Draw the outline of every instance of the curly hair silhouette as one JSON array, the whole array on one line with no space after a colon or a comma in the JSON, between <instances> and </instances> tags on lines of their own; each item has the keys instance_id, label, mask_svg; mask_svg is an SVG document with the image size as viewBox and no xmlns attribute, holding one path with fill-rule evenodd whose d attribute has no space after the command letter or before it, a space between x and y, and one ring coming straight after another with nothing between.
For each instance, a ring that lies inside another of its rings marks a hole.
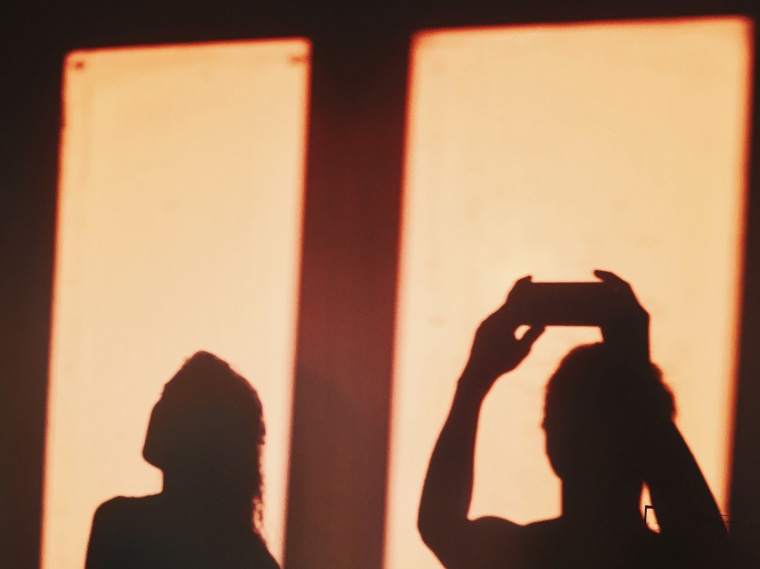
<instances>
[{"instance_id":1,"label":"curly hair silhouette","mask_svg":"<svg viewBox=\"0 0 760 569\"><path fill-rule=\"evenodd\" d=\"M198 352L187 361L165 386L162 396L152 411L143 451L145 460L163 471L163 489L160 494L136 498L117 497L101 505L94 516L85 568L163 568L250 567L254 569L275 569L279 566L269 553L261 536L263 481L261 471L261 454L265 432L262 405L256 390L224 361L207 352Z\"/></svg>"}]
</instances>

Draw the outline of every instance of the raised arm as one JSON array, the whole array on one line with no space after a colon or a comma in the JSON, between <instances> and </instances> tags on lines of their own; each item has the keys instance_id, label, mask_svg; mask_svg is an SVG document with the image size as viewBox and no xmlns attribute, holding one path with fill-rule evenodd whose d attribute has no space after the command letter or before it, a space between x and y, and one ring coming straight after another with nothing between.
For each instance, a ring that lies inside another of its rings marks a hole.
<instances>
[{"instance_id":1,"label":"raised arm","mask_svg":"<svg viewBox=\"0 0 760 569\"><path fill-rule=\"evenodd\" d=\"M617 318L602 330L605 342L612 345L633 373L626 379L631 384L624 386L630 407L631 426L629 436L643 470L643 477L649 489L662 536L675 546L690 567L721 567L726 561L728 536L718 508L707 484L692 454L670 415L652 394L658 387L659 381L649 360L649 316L637 300L630 286L611 273L597 271L597 276L614 288L619 296L620 304Z\"/></svg>"},{"instance_id":2,"label":"raised arm","mask_svg":"<svg viewBox=\"0 0 760 569\"><path fill-rule=\"evenodd\" d=\"M662 535L670 540L684 559L688 561L690 567L723 567L727 560L728 535L718 508L706 482L692 454L673 421L651 414L649 423L643 430L642 440L646 441L644 456L644 477L649 489Z\"/></svg>"},{"instance_id":3,"label":"raised arm","mask_svg":"<svg viewBox=\"0 0 760 569\"><path fill-rule=\"evenodd\" d=\"M428 467L419 511L418 528L423 540L448 569L463 567L474 568L483 566L493 555L492 547L498 541L503 546L508 544L510 528L518 528L506 520L491 518L472 521L467 518L472 494L474 455L479 414L484 398L500 376L516 367L527 356L533 343L544 330L532 327L519 340L514 336L519 323L512 317L509 299L502 307L482 322L476 334L468 362L459 380L451 409L436 444Z\"/></svg>"}]
</instances>

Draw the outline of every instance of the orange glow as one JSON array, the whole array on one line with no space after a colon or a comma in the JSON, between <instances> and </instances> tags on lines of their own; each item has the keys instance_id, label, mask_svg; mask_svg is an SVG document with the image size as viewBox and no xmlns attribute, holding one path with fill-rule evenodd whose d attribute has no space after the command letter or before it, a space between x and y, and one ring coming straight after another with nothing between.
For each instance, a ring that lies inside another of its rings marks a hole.
<instances>
[{"instance_id":1,"label":"orange glow","mask_svg":"<svg viewBox=\"0 0 760 569\"><path fill-rule=\"evenodd\" d=\"M274 556L281 561L285 518L297 284L299 263L309 44L303 39L74 52L66 60L55 292L50 381L42 567L49 569L81 569L95 506L114 495L144 495L161 490L160 472L143 461L141 452L149 415L165 384L188 357L201 348L218 354L252 382L263 400L267 430L264 460L264 535Z\"/></svg>"},{"instance_id":2,"label":"orange glow","mask_svg":"<svg viewBox=\"0 0 760 569\"><path fill-rule=\"evenodd\" d=\"M705 19L429 32L416 37L412 61L400 291L395 370L386 553L388 569L440 567L419 537L414 524L426 467L478 323L501 304L515 279L530 273L537 280L593 280L593 268L610 269L629 281L652 317L652 358L661 366L678 402L677 423L700 464L722 510L726 509L743 220L751 34L750 23L740 18ZM478 434L472 516L497 515L522 524L559 515L559 483L546 460L541 424L545 381L571 346L601 338L596 328L550 328L520 368L500 381L486 400Z\"/></svg>"}]
</instances>

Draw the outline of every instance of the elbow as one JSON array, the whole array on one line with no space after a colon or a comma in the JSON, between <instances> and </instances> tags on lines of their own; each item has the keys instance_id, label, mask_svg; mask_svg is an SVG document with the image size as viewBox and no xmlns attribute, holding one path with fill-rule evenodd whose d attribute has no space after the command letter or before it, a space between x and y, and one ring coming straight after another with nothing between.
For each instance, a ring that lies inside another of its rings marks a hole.
<instances>
[{"instance_id":1,"label":"elbow","mask_svg":"<svg viewBox=\"0 0 760 569\"><path fill-rule=\"evenodd\" d=\"M418 514L417 521L417 530L424 543L429 546L429 542L430 536L435 534L430 514L425 512L424 508L421 508Z\"/></svg>"},{"instance_id":2,"label":"elbow","mask_svg":"<svg viewBox=\"0 0 760 569\"><path fill-rule=\"evenodd\" d=\"M461 521L458 516L445 513L436 509L431 511L425 511L421 510L417 519L417 527L421 538L426 547L435 555L444 567L450 567L475 566L468 551L468 535L472 535L467 531L469 523L466 519Z\"/></svg>"},{"instance_id":3,"label":"elbow","mask_svg":"<svg viewBox=\"0 0 760 569\"><path fill-rule=\"evenodd\" d=\"M448 517L436 511L432 511L421 508L417 520L417 529L422 540L428 548L434 552L438 552L443 547L450 536L451 532L451 524Z\"/></svg>"}]
</instances>

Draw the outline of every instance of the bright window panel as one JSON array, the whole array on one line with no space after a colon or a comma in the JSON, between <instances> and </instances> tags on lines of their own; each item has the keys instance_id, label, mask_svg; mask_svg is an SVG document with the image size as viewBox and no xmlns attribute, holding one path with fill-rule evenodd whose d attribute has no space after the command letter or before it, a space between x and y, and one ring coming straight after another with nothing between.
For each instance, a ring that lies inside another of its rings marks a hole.
<instances>
[{"instance_id":1,"label":"bright window panel","mask_svg":"<svg viewBox=\"0 0 760 569\"><path fill-rule=\"evenodd\" d=\"M208 350L226 360L255 386L263 402L267 430L264 454L264 535L275 558L282 559L286 498L298 268L299 264L309 46L303 39L74 52L67 57L65 72L65 125L63 129L47 445L43 555L45 569L80 569L83 565L93 512L100 503L116 495L137 496L161 491L161 472L143 461L141 453L149 415L166 382L195 351Z\"/></svg>"},{"instance_id":2,"label":"bright window panel","mask_svg":"<svg viewBox=\"0 0 760 569\"><path fill-rule=\"evenodd\" d=\"M629 281L651 316L652 351L678 401L677 423L697 458L723 512L726 507L734 383L738 294L740 289L751 34L750 23L740 18L703 19L438 31L417 35L413 50L393 408L386 565L390 569L440 567L416 532L416 515L426 467L479 322L500 305L516 279L529 274L541 281L593 280L592 269L610 269ZM545 382L571 347L602 338L596 328L549 328L519 369L499 381L485 402L477 442L474 496L470 516L496 515L522 524L560 514L560 485L546 458L541 425Z\"/></svg>"}]
</instances>

